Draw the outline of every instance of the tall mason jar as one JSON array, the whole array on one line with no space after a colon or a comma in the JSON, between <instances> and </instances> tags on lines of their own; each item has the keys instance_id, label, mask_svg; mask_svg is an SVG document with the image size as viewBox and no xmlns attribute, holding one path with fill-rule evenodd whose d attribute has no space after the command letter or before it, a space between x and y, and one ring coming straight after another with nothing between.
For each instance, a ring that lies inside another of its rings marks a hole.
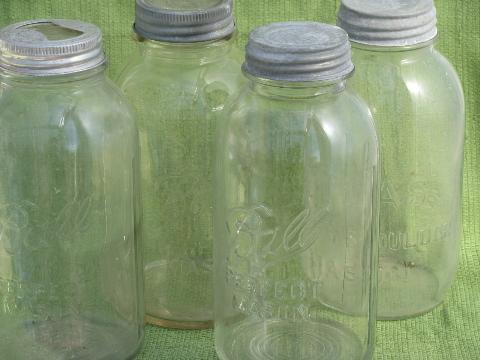
<instances>
[{"instance_id":1,"label":"tall mason jar","mask_svg":"<svg viewBox=\"0 0 480 360\"><path fill-rule=\"evenodd\" d=\"M34 20L11 25L0 31L0 207L0 354L3 359L34 360L123 360L133 358L140 346L143 335L143 302L139 240L136 232L140 218L136 205L137 132L131 110L118 89L105 76L105 58L101 44L102 34L96 26L70 20Z\"/></svg>"},{"instance_id":2,"label":"tall mason jar","mask_svg":"<svg viewBox=\"0 0 480 360\"><path fill-rule=\"evenodd\" d=\"M238 88L241 77L241 56L234 46L235 30L231 0L178 1L161 0L137 0L135 31L137 35L138 49L122 72L118 81L122 89L136 108L140 135L144 224L143 228L145 265L144 269L147 322L162 326L180 328L203 328L212 326L213 300L212 265L213 261L213 174L216 123L226 104Z\"/></svg>"},{"instance_id":3,"label":"tall mason jar","mask_svg":"<svg viewBox=\"0 0 480 360\"><path fill-rule=\"evenodd\" d=\"M243 70L249 82L222 123L219 134L216 215L215 262L216 308L215 338L217 351L222 360L264 360L268 359L337 360L371 359L374 344L377 237L377 176L378 146L372 117L368 108L347 86L347 78L354 72L347 34L337 27L313 22L288 22L268 25L255 30L250 36Z\"/></svg>"},{"instance_id":4,"label":"tall mason jar","mask_svg":"<svg viewBox=\"0 0 480 360\"><path fill-rule=\"evenodd\" d=\"M366 100L372 110L381 142L382 171L380 220L379 317L383 319L397 319L415 316L427 312L442 302L455 277L461 238L461 200L464 136L464 99L460 82L453 67L434 47L437 32L435 7L432 0L393 0L381 2L374 0L343 0L338 17L338 25L346 29L352 42L356 74L351 87Z\"/></svg>"}]
</instances>

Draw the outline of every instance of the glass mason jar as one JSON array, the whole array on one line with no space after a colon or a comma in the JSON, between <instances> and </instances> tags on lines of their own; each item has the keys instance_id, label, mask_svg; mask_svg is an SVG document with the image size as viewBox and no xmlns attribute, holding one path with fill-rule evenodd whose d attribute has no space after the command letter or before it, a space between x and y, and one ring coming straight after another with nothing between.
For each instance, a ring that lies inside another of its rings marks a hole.
<instances>
[{"instance_id":1,"label":"glass mason jar","mask_svg":"<svg viewBox=\"0 0 480 360\"><path fill-rule=\"evenodd\" d=\"M399 319L418 315L427 312L442 302L455 277L461 237L461 199L464 135L464 100L460 82L455 71L449 63L432 45L437 34L435 9L432 0L391 1L384 4L377 1L344 0L340 11L338 24L347 30L353 43L353 58L357 69L351 87L366 100L372 110L381 142L382 172L380 217L379 300L379 318L384 319Z\"/></svg>"},{"instance_id":2,"label":"glass mason jar","mask_svg":"<svg viewBox=\"0 0 480 360\"><path fill-rule=\"evenodd\" d=\"M212 266L213 262L213 176L216 123L226 104L238 88L241 77L241 55L234 46L234 24L231 1L210 0L201 2L185 1L174 4L181 9L171 10L168 0L137 0L137 15L135 29L138 36L138 49L121 74L118 83L137 110L140 136L144 227L144 272L147 321L156 325L179 328L203 328L212 326L213 300Z\"/></svg>"},{"instance_id":3,"label":"glass mason jar","mask_svg":"<svg viewBox=\"0 0 480 360\"><path fill-rule=\"evenodd\" d=\"M250 81L224 120L219 136L216 213L215 264L216 303L215 326L217 352L222 360L263 360L267 359L342 360L371 359L374 344L377 237L377 173L378 147L373 121L368 108L356 95L346 88L347 79L353 71L347 34L337 27L311 22L288 22L273 24L257 29L250 35L244 71Z\"/></svg>"},{"instance_id":4,"label":"glass mason jar","mask_svg":"<svg viewBox=\"0 0 480 360\"><path fill-rule=\"evenodd\" d=\"M106 78L100 31L96 26L70 20L39 20L19 23L5 28L0 33L0 166L3 170L0 180L0 352L2 358L19 360L132 359L139 348L143 335L143 302L139 240L135 233L140 216L135 210L136 180L137 134L131 110L118 89Z\"/></svg>"}]
</instances>

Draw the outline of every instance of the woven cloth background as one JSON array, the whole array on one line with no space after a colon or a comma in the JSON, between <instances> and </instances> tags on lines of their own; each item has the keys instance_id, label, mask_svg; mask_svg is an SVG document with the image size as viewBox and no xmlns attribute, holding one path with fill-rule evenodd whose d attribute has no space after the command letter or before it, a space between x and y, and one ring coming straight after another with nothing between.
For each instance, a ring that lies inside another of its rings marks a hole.
<instances>
[{"instance_id":1,"label":"woven cloth background","mask_svg":"<svg viewBox=\"0 0 480 360\"><path fill-rule=\"evenodd\" d=\"M460 269L455 283L443 305L426 315L415 319L395 322L378 322L376 360L401 360L405 359L420 360L480 360L480 0L436 0L439 17L440 37L437 46L454 64L462 79L467 101L467 125L464 192L464 236ZM0 0L0 25L31 18L74 18L98 24L105 32L105 43L110 61L109 75L115 76L134 45L131 34L134 12L134 0ZM314 20L333 23L339 0L236 0L236 15L241 34L241 43L245 42L248 32L254 27L267 22L287 20ZM145 345L137 360L165 359L174 360L217 360L214 349L212 331L177 331L147 327Z\"/></svg>"}]
</instances>

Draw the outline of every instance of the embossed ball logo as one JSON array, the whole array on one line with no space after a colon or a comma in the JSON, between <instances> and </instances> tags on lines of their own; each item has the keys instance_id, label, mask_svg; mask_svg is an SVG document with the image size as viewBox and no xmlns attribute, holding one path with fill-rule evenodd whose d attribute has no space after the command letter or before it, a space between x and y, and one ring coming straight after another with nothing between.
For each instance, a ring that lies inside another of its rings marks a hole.
<instances>
[{"instance_id":1,"label":"embossed ball logo","mask_svg":"<svg viewBox=\"0 0 480 360\"><path fill-rule=\"evenodd\" d=\"M257 205L247 208L237 208L230 211L226 226L231 240L231 255L247 260L254 267L261 272L265 269L289 259L308 250L319 238L318 234L320 233L328 214L328 209L319 210L305 209L301 211L286 224L279 224L273 210L264 205Z\"/></svg>"}]
</instances>

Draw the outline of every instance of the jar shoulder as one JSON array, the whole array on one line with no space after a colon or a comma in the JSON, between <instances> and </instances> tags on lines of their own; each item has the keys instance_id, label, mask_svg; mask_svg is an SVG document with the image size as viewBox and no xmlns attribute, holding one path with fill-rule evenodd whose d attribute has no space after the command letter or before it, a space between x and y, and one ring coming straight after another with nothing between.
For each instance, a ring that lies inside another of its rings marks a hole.
<instances>
[{"instance_id":1,"label":"jar shoulder","mask_svg":"<svg viewBox=\"0 0 480 360\"><path fill-rule=\"evenodd\" d=\"M354 50L353 55L356 71L352 81L352 88L370 103L390 101L387 98L393 98L414 106L429 107L431 112L444 112L446 107L455 108L457 112L463 113L464 105L464 98L461 81L455 69L445 56L433 49L420 52L413 51L397 52L376 52L361 50Z\"/></svg>"},{"instance_id":2,"label":"jar shoulder","mask_svg":"<svg viewBox=\"0 0 480 360\"><path fill-rule=\"evenodd\" d=\"M127 99L113 82L106 78L100 81L67 83L60 85L49 85L32 83L28 84L1 83L0 106L0 127L48 126L63 122L67 119L80 122L86 127L90 123L96 128L126 130L135 131L135 116Z\"/></svg>"},{"instance_id":3,"label":"jar shoulder","mask_svg":"<svg viewBox=\"0 0 480 360\"><path fill-rule=\"evenodd\" d=\"M178 88L191 86L202 81L209 82L215 81L229 84L241 81L242 76L241 71L242 57L240 53L232 50L226 55L221 57L214 61L203 63L200 58L196 62L188 61L175 61L171 59L164 59L160 57L146 57L139 54L132 55L117 77L115 81L122 90L129 95L136 92L143 92L149 89L155 89L160 90L165 89L167 93L173 86Z\"/></svg>"},{"instance_id":4,"label":"jar shoulder","mask_svg":"<svg viewBox=\"0 0 480 360\"><path fill-rule=\"evenodd\" d=\"M371 143L374 153L378 146L374 122L370 110L363 100L352 91L347 89L338 94L324 95L314 98L301 100L297 99L276 99L260 96L249 88L245 87L226 115L225 123L226 131L235 133L236 129L271 128L273 132L279 126L283 129L291 130L292 132L303 131L309 127L314 127L319 130L324 138L328 139L333 144L340 144L346 141L357 144ZM252 131L250 136L258 136L256 132Z\"/></svg>"},{"instance_id":5,"label":"jar shoulder","mask_svg":"<svg viewBox=\"0 0 480 360\"><path fill-rule=\"evenodd\" d=\"M195 117L207 113L212 114L224 109L236 95L241 87L246 81L241 71L241 65L237 57L228 56L213 63L192 65L160 60L152 62L148 59L142 58L130 63L117 79L117 83L138 114L139 127L141 128L152 119L157 119L161 116L173 118L190 114Z\"/></svg>"}]
</instances>

